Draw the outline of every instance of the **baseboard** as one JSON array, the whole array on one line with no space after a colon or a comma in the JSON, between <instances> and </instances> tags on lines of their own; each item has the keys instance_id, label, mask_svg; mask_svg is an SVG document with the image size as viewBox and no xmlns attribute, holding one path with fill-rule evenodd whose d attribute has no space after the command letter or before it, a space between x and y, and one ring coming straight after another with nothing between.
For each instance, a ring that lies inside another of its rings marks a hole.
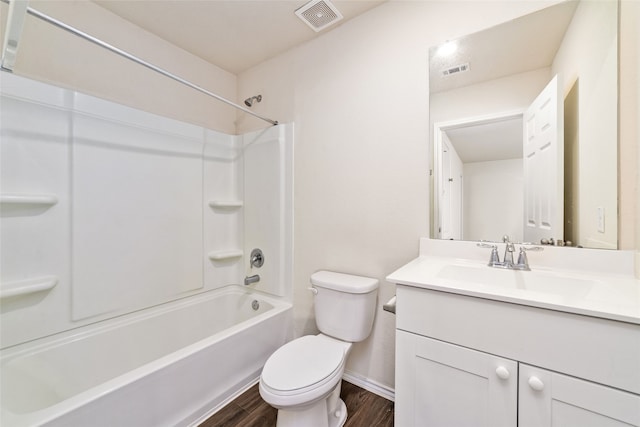
<instances>
[{"instance_id":1,"label":"baseboard","mask_svg":"<svg viewBox=\"0 0 640 427\"><path fill-rule=\"evenodd\" d=\"M343 379L351 383L368 391L384 398L391 401L395 402L395 390L389 387L367 378L361 376L352 372L346 371L343 375Z\"/></svg>"}]
</instances>

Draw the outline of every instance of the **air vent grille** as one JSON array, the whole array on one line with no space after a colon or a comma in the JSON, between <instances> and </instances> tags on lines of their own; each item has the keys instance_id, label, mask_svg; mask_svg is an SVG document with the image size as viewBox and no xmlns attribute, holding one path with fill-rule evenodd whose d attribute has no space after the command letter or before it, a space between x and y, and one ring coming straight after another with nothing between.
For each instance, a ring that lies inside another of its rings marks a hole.
<instances>
[{"instance_id":1,"label":"air vent grille","mask_svg":"<svg viewBox=\"0 0 640 427\"><path fill-rule=\"evenodd\" d=\"M449 68L442 71L443 76L448 76L468 71L469 69L469 63L465 63L463 64L457 65Z\"/></svg>"},{"instance_id":2,"label":"air vent grille","mask_svg":"<svg viewBox=\"0 0 640 427\"><path fill-rule=\"evenodd\" d=\"M313 0L295 11L296 15L315 31L318 32L343 19L342 15L329 0Z\"/></svg>"}]
</instances>

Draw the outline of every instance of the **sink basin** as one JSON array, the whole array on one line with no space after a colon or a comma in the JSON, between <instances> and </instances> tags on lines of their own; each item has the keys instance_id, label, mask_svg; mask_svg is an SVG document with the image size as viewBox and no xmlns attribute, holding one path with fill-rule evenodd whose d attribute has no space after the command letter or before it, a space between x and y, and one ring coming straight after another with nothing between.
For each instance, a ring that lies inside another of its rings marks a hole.
<instances>
[{"instance_id":1,"label":"sink basin","mask_svg":"<svg viewBox=\"0 0 640 427\"><path fill-rule=\"evenodd\" d=\"M533 271L522 271L489 267L490 266L475 266L451 264L444 266L437 274L438 278L495 287L554 295L569 298L580 298L586 296L596 283L595 281L550 273Z\"/></svg>"},{"instance_id":2,"label":"sink basin","mask_svg":"<svg viewBox=\"0 0 640 427\"><path fill-rule=\"evenodd\" d=\"M619 321L640 325L640 281L634 275L634 255L633 251L574 250L558 247L545 247L545 251L532 256L532 271L522 271L496 268L487 266L488 252L478 248L476 242L470 242L422 239L419 256L386 277L387 281L400 285L503 302Z\"/></svg>"}]
</instances>

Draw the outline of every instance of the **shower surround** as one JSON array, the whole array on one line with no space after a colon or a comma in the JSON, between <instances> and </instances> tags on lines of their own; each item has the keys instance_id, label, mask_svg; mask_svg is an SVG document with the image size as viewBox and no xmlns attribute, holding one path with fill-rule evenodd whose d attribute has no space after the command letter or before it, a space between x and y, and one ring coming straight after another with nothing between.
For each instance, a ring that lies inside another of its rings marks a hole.
<instances>
[{"instance_id":1,"label":"shower surround","mask_svg":"<svg viewBox=\"0 0 640 427\"><path fill-rule=\"evenodd\" d=\"M246 135L233 136L172 120L58 87L3 73L2 82L1 209L2 276L0 324L2 355L63 335L91 336L91 330L123 316L145 312L183 298L210 298L212 293L225 292L228 286L242 283L245 276L259 273L261 280L250 287L283 301L291 301L292 125L280 125ZM248 255L254 247L264 251L266 264L258 270L249 266ZM132 343L109 350L121 354L137 351ZM165 330L167 339L181 331ZM3 396L13 393L3 385ZM204 320L193 318L194 325Z\"/></svg>"}]
</instances>

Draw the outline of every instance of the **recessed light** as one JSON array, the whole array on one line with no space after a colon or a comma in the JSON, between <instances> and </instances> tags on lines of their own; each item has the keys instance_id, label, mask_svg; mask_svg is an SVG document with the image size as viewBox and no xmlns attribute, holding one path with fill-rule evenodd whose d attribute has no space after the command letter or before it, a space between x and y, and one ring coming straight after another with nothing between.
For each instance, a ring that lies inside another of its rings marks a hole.
<instances>
[{"instance_id":1,"label":"recessed light","mask_svg":"<svg viewBox=\"0 0 640 427\"><path fill-rule=\"evenodd\" d=\"M456 52L458 45L457 41L447 41L438 48L437 53L440 56L449 56Z\"/></svg>"}]
</instances>

